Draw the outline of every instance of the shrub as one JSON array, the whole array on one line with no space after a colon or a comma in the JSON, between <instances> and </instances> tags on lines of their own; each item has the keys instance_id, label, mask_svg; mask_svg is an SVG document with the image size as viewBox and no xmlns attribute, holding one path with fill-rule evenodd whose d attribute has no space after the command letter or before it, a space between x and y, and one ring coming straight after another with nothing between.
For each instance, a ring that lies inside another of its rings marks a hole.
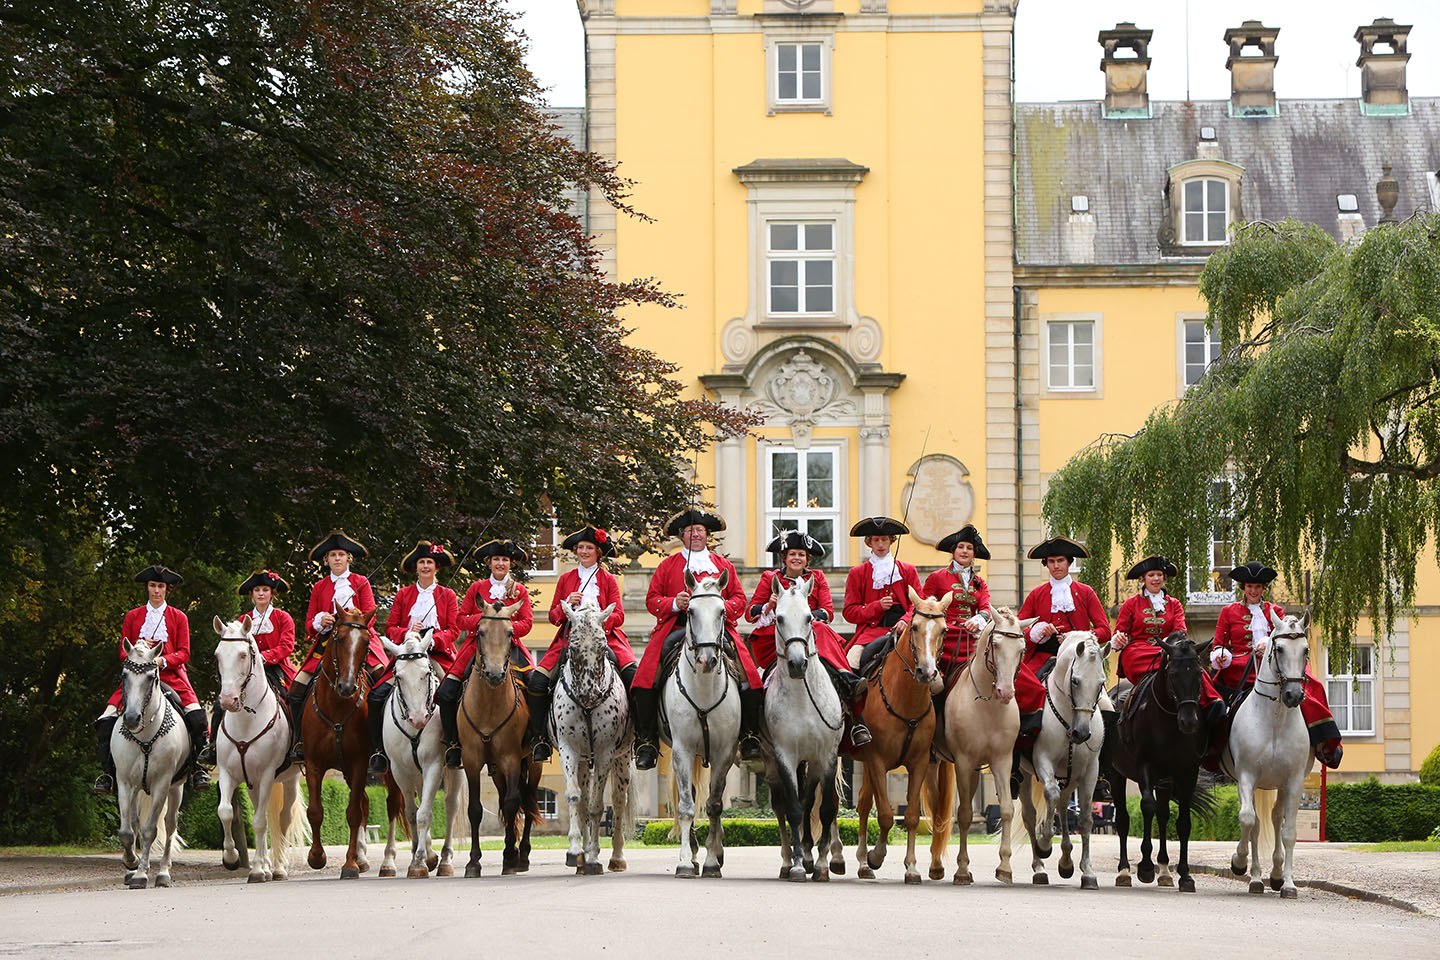
<instances>
[{"instance_id":1,"label":"shrub","mask_svg":"<svg viewBox=\"0 0 1440 960\"><path fill-rule=\"evenodd\" d=\"M177 831L189 847L204 849L219 849L224 847L223 831L217 814L219 783L212 783L208 788L197 793L187 789L177 821ZM253 848L253 808L249 800L247 787L240 785L234 814L241 818L246 827L245 832L247 844Z\"/></svg>"},{"instance_id":2,"label":"shrub","mask_svg":"<svg viewBox=\"0 0 1440 960\"><path fill-rule=\"evenodd\" d=\"M774 819L726 817L722 821L725 845L730 847L753 846L780 846L778 823ZM640 838L644 843L651 845L663 845L669 842L669 833L674 821L666 819L651 821L643 827ZM858 819L842 818L839 823L842 842L848 846L854 846L858 840ZM694 829L699 842L703 845L708 835L708 822L697 821ZM879 836L878 824L872 819L868 831L870 844L876 842ZM903 830L895 826L891 832L891 842L904 837Z\"/></svg>"},{"instance_id":3,"label":"shrub","mask_svg":"<svg viewBox=\"0 0 1440 960\"><path fill-rule=\"evenodd\" d=\"M1440 743L1432 750L1422 764L1419 771L1419 777L1420 783L1429 786L1440 787Z\"/></svg>"},{"instance_id":4,"label":"shrub","mask_svg":"<svg viewBox=\"0 0 1440 960\"><path fill-rule=\"evenodd\" d=\"M1240 834L1238 818L1238 788L1231 783L1213 788L1217 810L1208 817L1192 812L1190 840L1229 840L1238 841ZM1127 807L1130 817L1129 834L1133 837L1143 836L1144 821L1140 809L1140 798L1132 793L1127 796ZM1176 820L1178 813L1178 804L1172 801L1170 805L1170 815L1167 827L1167 839L1175 839L1178 835ZM1152 835L1158 835L1157 828L1152 827Z\"/></svg>"},{"instance_id":5,"label":"shrub","mask_svg":"<svg viewBox=\"0 0 1440 960\"><path fill-rule=\"evenodd\" d=\"M1361 783L1329 785L1327 799L1327 840L1343 842L1376 842L1427 839L1440 823L1440 787L1421 784L1381 784L1373 777Z\"/></svg>"}]
</instances>

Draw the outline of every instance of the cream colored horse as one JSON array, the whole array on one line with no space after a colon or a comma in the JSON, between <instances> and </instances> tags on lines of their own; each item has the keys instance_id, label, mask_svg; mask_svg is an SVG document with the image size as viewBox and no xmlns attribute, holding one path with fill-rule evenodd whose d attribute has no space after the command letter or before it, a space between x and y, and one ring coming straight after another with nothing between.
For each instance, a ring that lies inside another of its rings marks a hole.
<instances>
[{"instance_id":1,"label":"cream colored horse","mask_svg":"<svg viewBox=\"0 0 1440 960\"><path fill-rule=\"evenodd\" d=\"M994 777L1001 810L1000 862L995 877L1003 883L1011 883L1011 827L1014 805L1009 790L1013 748L1019 728L1019 711L1014 699L1014 681L1025 650L1024 633L1038 618L1018 620L1010 608L989 609L990 620L979 634L975 651L947 698L941 743L954 759L954 763L940 763L935 777L926 785L933 825L931 878L942 878L944 869L940 859L950 836L959 789L959 842L954 883L964 885L973 883L966 840L973 815L973 799L983 765L988 765Z\"/></svg>"}]
</instances>

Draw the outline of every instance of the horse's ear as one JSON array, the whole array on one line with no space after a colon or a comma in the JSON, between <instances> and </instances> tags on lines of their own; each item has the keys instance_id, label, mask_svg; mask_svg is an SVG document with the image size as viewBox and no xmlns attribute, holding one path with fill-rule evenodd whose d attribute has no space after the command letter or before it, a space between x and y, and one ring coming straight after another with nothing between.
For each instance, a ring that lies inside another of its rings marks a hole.
<instances>
[{"instance_id":1,"label":"horse's ear","mask_svg":"<svg viewBox=\"0 0 1440 960\"><path fill-rule=\"evenodd\" d=\"M1156 643L1168 654L1174 654L1174 646L1167 637L1156 637Z\"/></svg>"},{"instance_id":2,"label":"horse's ear","mask_svg":"<svg viewBox=\"0 0 1440 960\"><path fill-rule=\"evenodd\" d=\"M1036 623L1041 621L1039 616L1017 621L1022 632L1027 632ZM995 622L993 607L991 611L992 618L991 622Z\"/></svg>"},{"instance_id":3,"label":"horse's ear","mask_svg":"<svg viewBox=\"0 0 1440 960\"><path fill-rule=\"evenodd\" d=\"M521 599L507 607L503 608L503 612L509 617L513 618L516 613L520 610L523 605L523 599Z\"/></svg>"},{"instance_id":4,"label":"horse's ear","mask_svg":"<svg viewBox=\"0 0 1440 960\"><path fill-rule=\"evenodd\" d=\"M600 619L602 626L608 620L615 610L617 604L613 603L605 607L601 612Z\"/></svg>"},{"instance_id":5,"label":"horse's ear","mask_svg":"<svg viewBox=\"0 0 1440 960\"><path fill-rule=\"evenodd\" d=\"M1308 607L1303 608L1298 623L1299 629L1303 632L1307 632L1310 624L1310 611Z\"/></svg>"},{"instance_id":6,"label":"horse's ear","mask_svg":"<svg viewBox=\"0 0 1440 960\"><path fill-rule=\"evenodd\" d=\"M1267 617L1272 627L1272 630L1277 629L1283 624L1283 616L1279 613L1278 609L1272 606L1267 611Z\"/></svg>"},{"instance_id":7,"label":"horse's ear","mask_svg":"<svg viewBox=\"0 0 1440 960\"><path fill-rule=\"evenodd\" d=\"M728 585L730 578L730 572L729 568L722 570L718 583L719 588L722 594Z\"/></svg>"},{"instance_id":8,"label":"horse's ear","mask_svg":"<svg viewBox=\"0 0 1440 960\"><path fill-rule=\"evenodd\" d=\"M122 636L121 645L126 658L128 659L134 647L133 646L128 639Z\"/></svg>"},{"instance_id":9,"label":"horse's ear","mask_svg":"<svg viewBox=\"0 0 1440 960\"><path fill-rule=\"evenodd\" d=\"M812 591L814 582L813 578L801 577L794 587L799 592L801 596L808 598Z\"/></svg>"},{"instance_id":10,"label":"horse's ear","mask_svg":"<svg viewBox=\"0 0 1440 960\"><path fill-rule=\"evenodd\" d=\"M1111 641L1107 641L1098 647L1098 651L1102 660L1107 659L1112 649Z\"/></svg>"},{"instance_id":11,"label":"horse's ear","mask_svg":"<svg viewBox=\"0 0 1440 960\"><path fill-rule=\"evenodd\" d=\"M212 626L217 635L223 636L224 632L224 624L220 617L217 615L213 617Z\"/></svg>"},{"instance_id":12,"label":"horse's ear","mask_svg":"<svg viewBox=\"0 0 1440 960\"><path fill-rule=\"evenodd\" d=\"M382 643L385 650L392 656L398 656L403 652L403 648L397 645L387 637L382 637Z\"/></svg>"},{"instance_id":13,"label":"horse's ear","mask_svg":"<svg viewBox=\"0 0 1440 960\"><path fill-rule=\"evenodd\" d=\"M947 612L954 600L954 590L948 590L940 600L940 612ZM915 593L912 586L911 591L912 595Z\"/></svg>"},{"instance_id":14,"label":"horse's ear","mask_svg":"<svg viewBox=\"0 0 1440 960\"><path fill-rule=\"evenodd\" d=\"M1197 654L1199 656L1203 659L1208 656L1208 653L1214 642L1213 638L1212 638L1196 648Z\"/></svg>"},{"instance_id":15,"label":"horse's ear","mask_svg":"<svg viewBox=\"0 0 1440 960\"><path fill-rule=\"evenodd\" d=\"M252 626L252 617L248 614L244 614L240 617L239 622L248 636L250 634Z\"/></svg>"},{"instance_id":16,"label":"horse's ear","mask_svg":"<svg viewBox=\"0 0 1440 960\"><path fill-rule=\"evenodd\" d=\"M425 628L421 633L422 639L422 649L428 653L433 649L434 641L433 635L436 628L434 626Z\"/></svg>"},{"instance_id":17,"label":"horse's ear","mask_svg":"<svg viewBox=\"0 0 1440 960\"><path fill-rule=\"evenodd\" d=\"M697 585L697 581L690 570L687 565L684 576L684 583L687 591L693 593Z\"/></svg>"},{"instance_id":18,"label":"horse's ear","mask_svg":"<svg viewBox=\"0 0 1440 960\"><path fill-rule=\"evenodd\" d=\"M364 621L367 626L372 626L378 611L378 609L372 609L366 616Z\"/></svg>"},{"instance_id":19,"label":"horse's ear","mask_svg":"<svg viewBox=\"0 0 1440 960\"><path fill-rule=\"evenodd\" d=\"M917 605L922 598L920 595L912 585L907 585L907 593L913 607Z\"/></svg>"}]
</instances>

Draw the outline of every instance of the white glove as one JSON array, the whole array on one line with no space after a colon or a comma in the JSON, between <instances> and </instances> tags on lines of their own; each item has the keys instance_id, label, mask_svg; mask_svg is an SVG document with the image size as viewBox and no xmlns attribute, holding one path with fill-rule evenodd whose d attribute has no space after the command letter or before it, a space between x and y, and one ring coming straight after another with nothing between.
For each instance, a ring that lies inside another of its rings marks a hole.
<instances>
[{"instance_id":1,"label":"white glove","mask_svg":"<svg viewBox=\"0 0 1440 960\"><path fill-rule=\"evenodd\" d=\"M1223 647L1219 647L1212 650L1210 654L1210 662L1212 670L1221 671L1229 667L1234 659L1230 649Z\"/></svg>"},{"instance_id":2,"label":"white glove","mask_svg":"<svg viewBox=\"0 0 1440 960\"><path fill-rule=\"evenodd\" d=\"M964 629L973 634L977 634L988 622L988 617L982 613L978 613L963 623Z\"/></svg>"}]
</instances>

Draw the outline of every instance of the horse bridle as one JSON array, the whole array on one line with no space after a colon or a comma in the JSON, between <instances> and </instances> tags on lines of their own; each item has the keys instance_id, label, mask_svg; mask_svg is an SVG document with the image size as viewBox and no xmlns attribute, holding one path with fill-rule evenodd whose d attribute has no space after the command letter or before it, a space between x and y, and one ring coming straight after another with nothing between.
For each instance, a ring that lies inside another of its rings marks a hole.
<instances>
[{"instance_id":1,"label":"horse bridle","mask_svg":"<svg viewBox=\"0 0 1440 960\"><path fill-rule=\"evenodd\" d=\"M369 625L365 623L350 621L337 620L332 629L332 639L338 635L338 628L342 627L361 630L369 632ZM337 665L326 676L333 687L338 685ZM357 671L361 677L368 676L362 661L361 668ZM363 685L357 681L357 697L363 696L359 692ZM325 665L322 658L321 673L325 674ZM334 660L338 662L338 653Z\"/></svg>"},{"instance_id":2,"label":"horse bridle","mask_svg":"<svg viewBox=\"0 0 1440 960\"><path fill-rule=\"evenodd\" d=\"M162 695L161 706L164 715L155 733L148 740L143 741L133 734L124 723L120 724L121 736L136 744L142 752L143 760L141 786L144 793L150 793L148 774L151 752L155 744L174 728L176 713L170 709L169 702ZM150 683L140 708L142 722L146 719L150 702L160 682L160 666L153 662L146 664L137 664L127 658L122 664L122 669L129 673L149 675Z\"/></svg>"},{"instance_id":3,"label":"horse bridle","mask_svg":"<svg viewBox=\"0 0 1440 960\"><path fill-rule=\"evenodd\" d=\"M258 658L257 648L250 635L243 637L221 637L219 642L247 643L249 658L249 664L245 678L239 688L239 702L242 709L251 714L255 714L256 710L248 706L245 701L245 694L249 683L256 673L255 668Z\"/></svg>"},{"instance_id":4,"label":"horse bridle","mask_svg":"<svg viewBox=\"0 0 1440 960\"><path fill-rule=\"evenodd\" d=\"M689 606L687 606L685 655L693 668L698 669L698 662L690 656L692 648L697 652L705 648L714 648L717 655L717 660L723 660L723 640L719 639L712 641L699 642L693 639L693 635L689 627ZM689 605L693 605L696 600L705 599L715 599L724 604L724 597L717 593L713 594L705 593L698 596L692 596ZM724 630L723 625L719 636L724 637Z\"/></svg>"},{"instance_id":5,"label":"horse bridle","mask_svg":"<svg viewBox=\"0 0 1440 960\"><path fill-rule=\"evenodd\" d=\"M817 655L817 651L811 649L814 635L813 617L805 634L783 638L784 647L787 651L793 643L801 643L806 645L806 664L807 668L802 678L809 699L815 712L825 726L832 731L843 728L845 715L843 702L841 706L840 715L835 724L831 724L819 706L809 682L809 662Z\"/></svg>"},{"instance_id":6,"label":"horse bridle","mask_svg":"<svg viewBox=\"0 0 1440 960\"><path fill-rule=\"evenodd\" d=\"M487 734L472 719L465 704L465 697L461 698L460 706L467 723L486 744L505 727L518 710L521 698L519 683L512 678L512 687L514 695L510 710L502 720ZM479 675L484 679L485 666L488 662L485 657L484 646L479 637L476 637L476 658L472 661L470 672ZM508 653L503 659L504 669L501 682L511 674L511 661ZM481 615L479 619L512 623L512 618L490 615Z\"/></svg>"},{"instance_id":7,"label":"horse bridle","mask_svg":"<svg viewBox=\"0 0 1440 960\"><path fill-rule=\"evenodd\" d=\"M995 679L999 679L998 668L996 662L994 636L996 635L1024 640L1024 633L1000 630L998 626L993 626L990 634L986 637L983 661L986 667ZM982 693L975 678L975 671L969 670L972 686L976 692L975 699L989 701L993 698ZM1018 661L1014 675L1018 675L1020 665Z\"/></svg>"},{"instance_id":8,"label":"horse bridle","mask_svg":"<svg viewBox=\"0 0 1440 960\"><path fill-rule=\"evenodd\" d=\"M728 679L723 683L720 695L715 702L707 708L702 708L693 698L684 684L681 674L677 669L674 674L676 688L695 712L701 727L702 737L702 751L700 759L703 767L709 767L711 762L710 732L707 717L726 700L731 684ZM696 651L705 648L715 647L718 662L723 660L722 640L695 642L689 627L689 609L687 605L686 628L686 642L684 646L683 655L694 671L700 672L698 662L692 655L691 647ZM691 596L691 605L695 599L714 598L724 602L724 597L719 594L703 594L698 597ZM723 625L720 635L724 635Z\"/></svg>"},{"instance_id":9,"label":"horse bridle","mask_svg":"<svg viewBox=\"0 0 1440 960\"><path fill-rule=\"evenodd\" d=\"M1172 710L1166 708L1159 695L1159 690L1155 691L1154 699L1157 707L1167 715L1178 716L1179 711L1188 705L1194 705L1198 711L1199 693L1194 699L1176 700L1174 693L1167 681L1165 687L1176 707ZM1194 660L1198 664L1200 659L1198 655L1182 658L1176 657L1162 647L1162 660L1159 671L1164 674L1169 662L1180 662L1184 660Z\"/></svg>"},{"instance_id":10,"label":"horse bridle","mask_svg":"<svg viewBox=\"0 0 1440 960\"><path fill-rule=\"evenodd\" d=\"M1263 683L1273 687L1281 687L1287 683L1304 683L1305 678L1302 666L1302 674L1298 677L1286 676L1280 666L1277 655L1278 641L1282 636L1288 638L1299 637L1304 638L1305 634L1301 632L1288 632L1283 634L1275 633L1271 634L1267 643L1268 648L1264 659L1269 661L1278 679L1274 680L1267 680L1262 678L1258 669L1255 674L1255 693L1272 701L1278 701L1279 693L1273 695L1267 694L1258 689L1259 684Z\"/></svg>"},{"instance_id":11,"label":"horse bridle","mask_svg":"<svg viewBox=\"0 0 1440 960\"><path fill-rule=\"evenodd\" d=\"M225 719L222 712L219 729L236 748L240 758L242 777L247 786L254 786L248 775L247 757L248 749L270 732L278 720L281 712L279 700L277 695L274 711L269 721L262 730L250 739L242 741L236 740L225 727ZM247 642L250 661L245 679L240 685L239 702L241 708L252 715L258 712L245 703L245 692L250 680L259 672L255 669L258 659L258 648L250 634L245 637L221 637L219 642ZM267 683L265 690L270 689Z\"/></svg>"},{"instance_id":12,"label":"horse bridle","mask_svg":"<svg viewBox=\"0 0 1440 960\"><path fill-rule=\"evenodd\" d=\"M483 645L479 637L476 637L476 657L471 666L471 671L477 673L484 673L488 664ZM513 619L509 617L502 617L483 613L478 619L482 621L495 621L513 624ZM506 656L502 658L504 669L502 676L502 682L505 675L508 675L511 665L508 651Z\"/></svg>"},{"instance_id":13,"label":"horse bridle","mask_svg":"<svg viewBox=\"0 0 1440 960\"><path fill-rule=\"evenodd\" d=\"M929 682L922 679L918 672L918 660L913 633L913 619L917 617L928 619L937 619L944 620L948 616L944 613L930 613L921 611L917 608L912 611L912 629L906 630L906 637L910 650L910 663L906 666L906 670L915 681L923 684ZM897 656L903 665L904 657L900 655L900 649L898 643L895 647Z\"/></svg>"}]
</instances>

